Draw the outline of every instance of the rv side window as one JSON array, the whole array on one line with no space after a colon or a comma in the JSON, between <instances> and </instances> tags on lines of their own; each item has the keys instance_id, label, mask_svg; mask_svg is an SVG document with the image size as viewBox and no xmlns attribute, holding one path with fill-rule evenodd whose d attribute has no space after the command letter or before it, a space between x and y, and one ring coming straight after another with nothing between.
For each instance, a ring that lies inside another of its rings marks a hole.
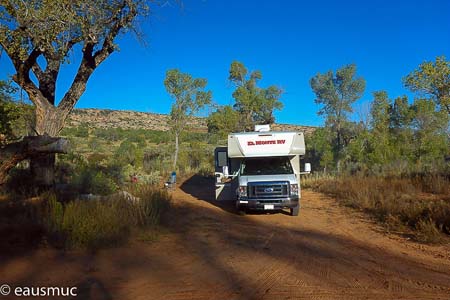
<instances>
[{"instance_id":1,"label":"rv side window","mask_svg":"<svg viewBox=\"0 0 450 300\"><path fill-rule=\"evenodd\" d=\"M219 151L221 152L217 152L217 166L220 167L226 166L228 165L227 158L227 152L225 151Z\"/></svg>"}]
</instances>

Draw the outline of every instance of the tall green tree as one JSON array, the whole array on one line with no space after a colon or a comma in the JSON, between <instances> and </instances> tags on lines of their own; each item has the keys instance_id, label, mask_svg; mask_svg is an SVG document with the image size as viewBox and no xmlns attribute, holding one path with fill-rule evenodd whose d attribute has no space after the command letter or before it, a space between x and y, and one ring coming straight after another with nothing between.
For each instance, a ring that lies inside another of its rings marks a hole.
<instances>
[{"instance_id":1,"label":"tall green tree","mask_svg":"<svg viewBox=\"0 0 450 300\"><path fill-rule=\"evenodd\" d=\"M237 87L233 93L233 97L236 101L234 108L240 113L239 126L241 130L253 130L255 124L271 124L275 122L275 118L272 111L282 109L283 105L280 100L282 93L281 89L273 85L266 88L257 87L258 82L262 79L262 75L260 71L255 71L249 72L242 62L233 61L230 67L229 76L229 80Z\"/></svg>"},{"instance_id":2,"label":"tall green tree","mask_svg":"<svg viewBox=\"0 0 450 300\"><path fill-rule=\"evenodd\" d=\"M346 125L348 125L348 115L353 111L352 104L361 97L365 89L365 80L360 77L356 77L356 66L352 64L343 67L334 74L332 70L324 74L319 73L309 80L311 87L316 95L315 103L322 106L318 114L326 117L326 126L329 127L334 136L335 140L333 141L336 146L335 153L338 169L343 155L343 151L345 144L344 135L346 131Z\"/></svg>"},{"instance_id":3,"label":"tall green tree","mask_svg":"<svg viewBox=\"0 0 450 300\"><path fill-rule=\"evenodd\" d=\"M448 152L449 146L449 140L446 131L449 120L449 116L445 111L436 109L436 105L434 102L427 99L416 99L412 105L412 109L414 112L414 116L412 120L412 124L414 131L415 153L416 157L419 162L434 162L442 159Z\"/></svg>"},{"instance_id":4,"label":"tall green tree","mask_svg":"<svg viewBox=\"0 0 450 300\"><path fill-rule=\"evenodd\" d=\"M440 56L433 62L422 62L417 69L413 71L403 79L405 86L414 92L418 92L422 96L427 96L434 100L434 101L441 109L446 110L449 115L450 113L450 63L444 56Z\"/></svg>"},{"instance_id":5,"label":"tall green tree","mask_svg":"<svg viewBox=\"0 0 450 300\"><path fill-rule=\"evenodd\" d=\"M96 0L92 1L78 0L54 0L50 1L38 0L1 0L0 5L0 50L10 58L15 69L15 73L12 78L26 93L35 106L35 132L39 135L56 136L64 126L64 122L86 88L86 84L96 68L117 50L116 37L123 33L136 30L136 22L139 16L147 15L148 9L147 1L142 0ZM80 52L81 61L73 80L69 88L61 99L55 99L58 76L63 65L69 62L70 55L75 52ZM53 167L55 159L54 153L34 158L32 162L33 169L37 172L36 177L44 184L49 185L53 183Z\"/></svg>"},{"instance_id":6,"label":"tall green tree","mask_svg":"<svg viewBox=\"0 0 450 300\"><path fill-rule=\"evenodd\" d=\"M204 90L207 84L207 80L202 78L194 78L189 74L180 72L178 69L171 69L166 72L166 77L164 81L165 88L169 94L174 100L170 114L170 122L172 130L175 136L175 149L173 165L173 169L176 169L179 150L179 138L181 133L186 129L189 119L203 107L211 103L212 96L212 92Z\"/></svg>"},{"instance_id":7,"label":"tall green tree","mask_svg":"<svg viewBox=\"0 0 450 300\"><path fill-rule=\"evenodd\" d=\"M389 162L392 151L390 143L391 138L390 135L390 110L391 104L386 91L378 91L373 93L373 99L371 107L371 136L370 140L371 148L370 158L372 163L381 164L385 164Z\"/></svg>"}]
</instances>

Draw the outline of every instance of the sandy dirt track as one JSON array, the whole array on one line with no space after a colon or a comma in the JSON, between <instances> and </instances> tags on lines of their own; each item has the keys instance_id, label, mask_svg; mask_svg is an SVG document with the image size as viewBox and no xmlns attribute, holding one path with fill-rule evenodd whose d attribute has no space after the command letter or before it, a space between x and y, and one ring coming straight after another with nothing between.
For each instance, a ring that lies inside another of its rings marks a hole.
<instances>
[{"instance_id":1,"label":"sandy dirt track","mask_svg":"<svg viewBox=\"0 0 450 300\"><path fill-rule=\"evenodd\" d=\"M193 177L180 186L173 194L174 202L170 219L166 220L163 232L158 241L150 243L136 242L126 247L102 250L94 254L72 252L63 254L54 250L43 249L0 261L0 284L45 286L54 285L77 286L80 295L74 299L450 299L450 245L432 246L418 244L399 236L385 233L381 228L360 214L338 206L333 199L311 191L303 191L302 206L299 217L292 217L285 213L237 215L231 206L213 202L213 182L199 177Z\"/></svg>"}]
</instances>

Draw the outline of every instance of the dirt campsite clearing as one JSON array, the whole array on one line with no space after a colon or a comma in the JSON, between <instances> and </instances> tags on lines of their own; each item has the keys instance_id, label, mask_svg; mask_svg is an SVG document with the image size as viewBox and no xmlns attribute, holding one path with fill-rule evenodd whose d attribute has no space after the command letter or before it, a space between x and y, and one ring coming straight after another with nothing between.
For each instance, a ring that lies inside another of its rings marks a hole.
<instances>
[{"instance_id":1,"label":"dirt campsite clearing","mask_svg":"<svg viewBox=\"0 0 450 300\"><path fill-rule=\"evenodd\" d=\"M435 246L419 244L401 236L387 233L379 226L360 213L341 207L330 197L311 191L303 191L302 206L298 217L289 216L287 212L236 214L232 204L214 202L213 183L209 180L194 175L172 192L173 204L157 241L135 241L126 246L89 253L75 251L63 252L45 247L40 247L28 253L13 255L0 261L0 284L7 283L12 287L23 286L76 286L78 296L73 299L319 299L450 299L450 245Z\"/></svg>"}]
</instances>

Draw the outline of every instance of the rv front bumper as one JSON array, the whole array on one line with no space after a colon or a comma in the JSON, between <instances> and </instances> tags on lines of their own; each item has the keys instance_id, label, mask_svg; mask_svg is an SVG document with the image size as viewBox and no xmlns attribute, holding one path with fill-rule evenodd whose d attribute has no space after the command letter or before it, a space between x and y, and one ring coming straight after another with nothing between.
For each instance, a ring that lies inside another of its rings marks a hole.
<instances>
[{"instance_id":1,"label":"rv front bumper","mask_svg":"<svg viewBox=\"0 0 450 300\"><path fill-rule=\"evenodd\" d=\"M260 199L255 199L242 197L237 200L237 205L244 208L259 210L275 209L292 208L298 206L299 202L299 198L297 197L282 198Z\"/></svg>"}]
</instances>

